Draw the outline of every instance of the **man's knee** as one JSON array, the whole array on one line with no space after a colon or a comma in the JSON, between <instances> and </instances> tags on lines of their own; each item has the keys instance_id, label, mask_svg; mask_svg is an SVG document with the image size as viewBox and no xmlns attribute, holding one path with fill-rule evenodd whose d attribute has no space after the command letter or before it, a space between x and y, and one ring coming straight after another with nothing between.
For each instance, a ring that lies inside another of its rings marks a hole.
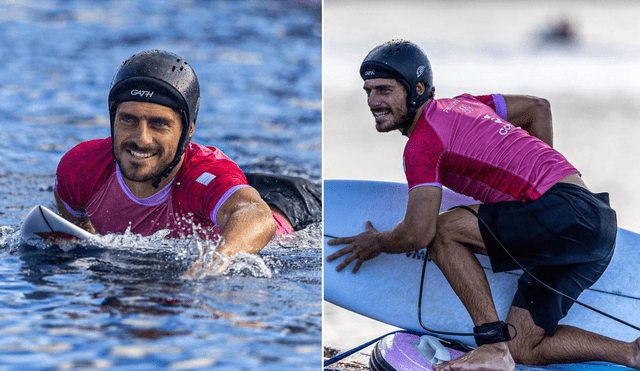
<instances>
[{"instance_id":1,"label":"man's knee","mask_svg":"<svg viewBox=\"0 0 640 371\"><path fill-rule=\"evenodd\" d=\"M449 255L448 247L452 244L461 244L465 246L475 253L482 253L484 246L477 223L477 219L472 214L465 210L458 209L441 213L438 217L434 239L428 248L429 255L436 264L443 258Z\"/></svg>"},{"instance_id":2,"label":"man's knee","mask_svg":"<svg viewBox=\"0 0 640 371\"><path fill-rule=\"evenodd\" d=\"M508 342L509 348L513 358L518 363L533 365L543 364L537 352L537 347L546 336L545 330L537 326L534 322L528 310L517 307L511 307L506 322L511 324L517 329L517 334L511 333L514 338Z\"/></svg>"}]
</instances>

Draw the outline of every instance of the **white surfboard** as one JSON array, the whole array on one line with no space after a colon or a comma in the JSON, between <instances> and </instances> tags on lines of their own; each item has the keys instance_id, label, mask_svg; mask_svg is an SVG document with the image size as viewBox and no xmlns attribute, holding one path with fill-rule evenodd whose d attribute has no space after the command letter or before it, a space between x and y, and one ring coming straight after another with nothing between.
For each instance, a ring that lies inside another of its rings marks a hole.
<instances>
[{"instance_id":1,"label":"white surfboard","mask_svg":"<svg viewBox=\"0 0 640 371\"><path fill-rule=\"evenodd\" d=\"M92 234L80 228L43 206L37 205L28 214L21 227L21 235L23 239L38 237L46 239L61 239L66 240L71 239L84 240L90 238Z\"/></svg>"},{"instance_id":2,"label":"white surfboard","mask_svg":"<svg viewBox=\"0 0 640 371\"><path fill-rule=\"evenodd\" d=\"M335 269L342 259L327 263L326 257L344 246L331 246L325 243L333 237L353 236L365 231L365 224L369 219L376 229L385 230L393 228L404 216L408 194L407 184L400 183L343 180L324 180L324 258L324 299L343 308L391 325L414 331L424 331L418 320L418 300L425 249L407 254L383 254L363 264L359 272L354 275L351 271L355 262L339 273ZM615 254L607 270L594 286L584 292L578 299L587 304L624 320L636 326L640 326L640 287L637 276L640 266L640 235L619 228ZM473 324L470 317L444 277L432 261L427 266L422 307L422 320L425 326L433 330L466 333L472 332ZM575 304L561 323L575 326L620 340L631 341L639 337L640 332ZM478 256L490 283L495 304L501 319L505 319L515 293L520 272L492 273L488 257ZM444 188L441 212L455 205L477 203L472 199ZM446 336L474 346L473 337Z\"/></svg>"}]
</instances>

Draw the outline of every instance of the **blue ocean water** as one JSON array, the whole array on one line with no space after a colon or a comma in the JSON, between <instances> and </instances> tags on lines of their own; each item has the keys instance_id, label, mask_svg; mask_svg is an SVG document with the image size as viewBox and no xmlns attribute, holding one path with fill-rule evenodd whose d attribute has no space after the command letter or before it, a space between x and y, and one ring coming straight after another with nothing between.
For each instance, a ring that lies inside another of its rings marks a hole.
<instances>
[{"instance_id":1,"label":"blue ocean water","mask_svg":"<svg viewBox=\"0 0 640 371\"><path fill-rule=\"evenodd\" d=\"M201 85L202 102L193 141L219 147L245 170L301 176L321 185L321 4L314 1L65 1L47 0L35 2L3 2L0 8L0 178L0 369L58 370L67 369L150 370L160 369L273 370L291 369L318 370L321 359L321 253L319 224L271 242L259 256L239 256L224 275L185 281L180 276L197 251L199 241L166 240L159 236L142 238L134 235L106 236L84 246L50 246L21 240L18 230L23 218L36 203L53 207L52 185L58 161L65 152L81 141L109 136L107 97L110 82L119 64L134 53L154 48L172 51L184 57L196 71Z\"/></svg>"}]
</instances>

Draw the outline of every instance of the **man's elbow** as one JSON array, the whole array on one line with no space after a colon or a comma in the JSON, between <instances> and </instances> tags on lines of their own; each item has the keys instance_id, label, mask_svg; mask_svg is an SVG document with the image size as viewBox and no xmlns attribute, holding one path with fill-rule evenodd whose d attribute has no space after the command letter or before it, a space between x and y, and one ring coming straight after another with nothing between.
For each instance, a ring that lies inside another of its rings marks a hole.
<instances>
[{"instance_id":1,"label":"man's elbow","mask_svg":"<svg viewBox=\"0 0 640 371\"><path fill-rule=\"evenodd\" d=\"M432 241L435 236L435 227L433 227L429 226L419 233L416 237L416 241L414 242L414 246L418 249L426 248Z\"/></svg>"},{"instance_id":2,"label":"man's elbow","mask_svg":"<svg viewBox=\"0 0 640 371\"><path fill-rule=\"evenodd\" d=\"M551 110L550 102L547 99L538 97L533 97L533 103L532 101L535 111L541 113L546 114L550 114Z\"/></svg>"},{"instance_id":3,"label":"man's elbow","mask_svg":"<svg viewBox=\"0 0 640 371\"><path fill-rule=\"evenodd\" d=\"M428 227L412 228L409 231L405 233L405 240L403 244L404 248L402 252L409 252L419 250L425 248L430 244L433 239L435 235L435 227L427 226Z\"/></svg>"},{"instance_id":4,"label":"man's elbow","mask_svg":"<svg viewBox=\"0 0 640 371\"><path fill-rule=\"evenodd\" d=\"M266 221L265 230L266 230L268 235L270 240L276 233L277 229L277 224L275 219L271 213L269 213L267 219L266 217Z\"/></svg>"}]
</instances>

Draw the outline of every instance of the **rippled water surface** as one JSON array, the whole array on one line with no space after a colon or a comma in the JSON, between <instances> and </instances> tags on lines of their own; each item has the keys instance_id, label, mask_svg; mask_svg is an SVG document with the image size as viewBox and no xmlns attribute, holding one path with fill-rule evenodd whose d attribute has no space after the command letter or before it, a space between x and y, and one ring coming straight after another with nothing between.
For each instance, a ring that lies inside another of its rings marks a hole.
<instances>
[{"instance_id":1,"label":"rippled water surface","mask_svg":"<svg viewBox=\"0 0 640 371\"><path fill-rule=\"evenodd\" d=\"M197 251L200 240L165 240L162 235L143 238L133 235L99 237L84 245L57 246L22 240L18 230L23 218L36 203L53 207L52 188L56 166L61 156L78 142L109 136L107 95L111 79L121 61L139 51L156 48L177 52L193 66L201 83L202 101L193 141L219 147L246 170L301 176L321 185L321 5L312 1L47 1L0 3L0 163L0 369L50 370L85 369L131 370L182 369L250 370L319 369L321 345L321 291L320 224L272 241L259 256L237 256L224 275L193 280L181 278Z\"/></svg>"}]
</instances>

